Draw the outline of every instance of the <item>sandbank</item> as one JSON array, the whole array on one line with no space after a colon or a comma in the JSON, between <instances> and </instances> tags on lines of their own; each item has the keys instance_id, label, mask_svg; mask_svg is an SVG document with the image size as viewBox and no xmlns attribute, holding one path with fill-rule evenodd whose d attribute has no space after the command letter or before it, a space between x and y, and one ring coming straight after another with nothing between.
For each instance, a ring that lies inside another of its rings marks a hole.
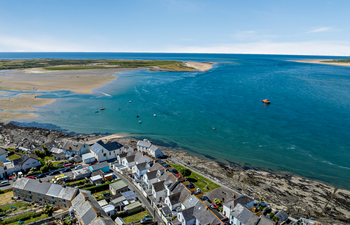
<instances>
[{"instance_id":1,"label":"sandbank","mask_svg":"<svg viewBox=\"0 0 350 225\"><path fill-rule=\"evenodd\" d=\"M4 112L0 112L0 120L5 122L6 121L17 119L23 119L34 118L38 116L38 115L31 113L18 113Z\"/></svg>"},{"instance_id":2,"label":"sandbank","mask_svg":"<svg viewBox=\"0 0 350 225\"><path fill-rule=\"evenodd\" d=\"M47 91L70 90L82 94L90 94L92 90L114 81L116 77L116 73L118 72L143 69L141 68L102 69L80 70L49 71L39 68L30 69L12 70L0 74L0 89L10 90L31 91L36 89L39 91Z\"/></svg>"},{"instance_id":3,"label":"sandbank","mask_svg":"<svg viewBox=\"0 0 350 225\"><path fill-rule=\"evenodd\" d=\"M326 61L330 61L333 59L310 59L306 60L293 60L291 61L297 62L306 63L321 64L328 65L343 66L350 67L350 63L346 63L330 62L323 62Z\"/></svg>"},{"instance_id":4,"label":"sandbank","mask_svg":"<svg viewBox=\"0 0 350 225\"><path fill-rule=\"evenodd\" d=\"M35 97L40 96L40 94L19 94L19 97L0 98L0 109L6 111L36 111L37 109L32 107L35 106L43 106L49 104L50 104L56 100L54 99L49 99L37 98Z\"/></svg>"},{"instance_id":5,"label":"sandbank","mask_svg":"<svg viewBox=\"0 0 350 225\"><path fill-rule=\"evenodd\" d=\"M206 71L212 69L212 63L206 62L185 62L186 66L195 68L196 69L200 71Z\"/></svg>"}]
</instances>

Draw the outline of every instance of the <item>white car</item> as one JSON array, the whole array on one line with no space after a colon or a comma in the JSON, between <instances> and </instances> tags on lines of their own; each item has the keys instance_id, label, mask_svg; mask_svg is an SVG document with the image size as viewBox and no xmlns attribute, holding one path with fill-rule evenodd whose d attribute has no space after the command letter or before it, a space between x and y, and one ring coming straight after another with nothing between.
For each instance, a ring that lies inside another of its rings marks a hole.
<instances>
[{"instance_id":1,"label":"white car","mask_svg":"<svg viewBox=\"0 0 350 225\"><path fill-rule=\"evenodd\" d=\"M0 182L0 186L2 186L9 185L9 181L7 180L2 181Z\"/></svg>"},{"instance_id":2,"label":"white car","mask_svg":"<svg viewBox=\"0 0 350 225\"><path fill-rule=\"evenodd\" d=\"M83 168L82 167L82 165L77 165L76 167L75 165L75 170Z\"/></svg>"}]
</instances>

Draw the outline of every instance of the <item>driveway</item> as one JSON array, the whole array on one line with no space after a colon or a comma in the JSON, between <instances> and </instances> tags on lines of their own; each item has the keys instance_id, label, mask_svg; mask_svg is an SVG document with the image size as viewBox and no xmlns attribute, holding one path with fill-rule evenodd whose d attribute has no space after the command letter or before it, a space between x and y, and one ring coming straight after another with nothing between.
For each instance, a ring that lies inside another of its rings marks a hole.
<instances>
[{"instance_id":1,"label":"driveway","mask_svg":"<svg viewBox=\"0 0 350 225\"><path fill-rule=\"evenodd\" d=\"M157 221L159 225L160 224L164 224L163 220L160 217L155 211L151 205L138 188L134 186L134 184L127 179L122 175L117 172L113 171L113 172L117 177L122 179L128 186L130 190L134 191L138 198L147 209L153 217L154 221Z\"/></svg>"},{"instance_id":2,"label":"driveway","mask_svg":"<svg viewBox=\"0 0 350 225\"><path fill-rule=\"evenodd\" d=\"M9 185L1 186L0 185L0 190L7 190L11 188L12 188L12 184L15 182L13 180L9 180ZM2 181L1 179L0 181Z\"/></svg>"}]
</instances>

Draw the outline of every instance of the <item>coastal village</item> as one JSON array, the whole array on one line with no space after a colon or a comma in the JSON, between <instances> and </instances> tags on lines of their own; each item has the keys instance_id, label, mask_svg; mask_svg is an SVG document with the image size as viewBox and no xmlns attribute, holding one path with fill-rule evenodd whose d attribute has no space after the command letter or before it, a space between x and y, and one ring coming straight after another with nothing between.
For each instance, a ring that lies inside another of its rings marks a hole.
<instances>
[{"instance_id":1,"label":"coastal village","mask_svg":"<svg viewBox=\"0 0 350 225\"><path fill-rule=\"evenodd\" d=\"M321 225L316 221L304 218L292 218L284 211L273 207L262 197L256 199L224 184L215 180L210 176L187 166L175 158L166 156L160 148L147 139L138 140L135 147L120 143L114 140L113 135L86 141L79 141L65 138L40 145L40 144L23 147L26 140L22 139L16 146L0 148L0 175L1 179L0 209L1 217L0 224L79 224L83 225L124 224L180 224L184 225L197 224L268 225L302 225ZM6 138L5 134L2 138L4 143Z\"/></svg>"}]
</instances>

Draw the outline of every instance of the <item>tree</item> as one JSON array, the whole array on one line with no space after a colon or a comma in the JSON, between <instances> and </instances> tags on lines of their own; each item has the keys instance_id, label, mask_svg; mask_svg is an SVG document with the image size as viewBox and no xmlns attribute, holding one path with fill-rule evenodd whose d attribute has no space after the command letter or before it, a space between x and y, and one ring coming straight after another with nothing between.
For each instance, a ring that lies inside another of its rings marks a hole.
<instances>
[{"instance_id":1,"label":"tree","mask_svg":"<svg viewBox=\"0 0 350 225\"><path fill-rule=\"evenodd\" d=\"M184 168L180 170L180 173L184 176L186 177L191 175L191 170L187 169L188 168Z\"/></svg>"},{"instance_id":2,"label":"tree","mask_svg":"<svg viewBox=\"0 0 350 225\"><path fill-rule=\"evenodd\" d=\"M46 205L44 209L44 213L50 216L52 216L53 210L53 205Z\"/></svg>"},{"instance_id":3,"label":"tree","mask_svg":"<svg viewBox=\"0 0 350 225\"><path fill-rule=\"evenodd\" d=\"M220 206L221 204L220 200L216 198L214 200L215 205Z\"/></svg>"},{"instance_id":4,"label":"tree","mask_svg":"<svg viewBox=\"0 0 350 225\"><path fill-rule=\"evenodd\" d=\"M45 165L40 168L41 173L43 173L48 172L50 168L49 167L48 165Z\"/></svg>"},{"instance_id":5,"label":"tree","mask_svg":"<svg viewBox=\"0 0 350 225\"><path fill-rule=\"evenodd\" d=\"M34 154L38 156L40 158L44 158L45 157L45 153L39 150L40 149L35 149L34 152Z\"/></svg>"}]
</instances>

